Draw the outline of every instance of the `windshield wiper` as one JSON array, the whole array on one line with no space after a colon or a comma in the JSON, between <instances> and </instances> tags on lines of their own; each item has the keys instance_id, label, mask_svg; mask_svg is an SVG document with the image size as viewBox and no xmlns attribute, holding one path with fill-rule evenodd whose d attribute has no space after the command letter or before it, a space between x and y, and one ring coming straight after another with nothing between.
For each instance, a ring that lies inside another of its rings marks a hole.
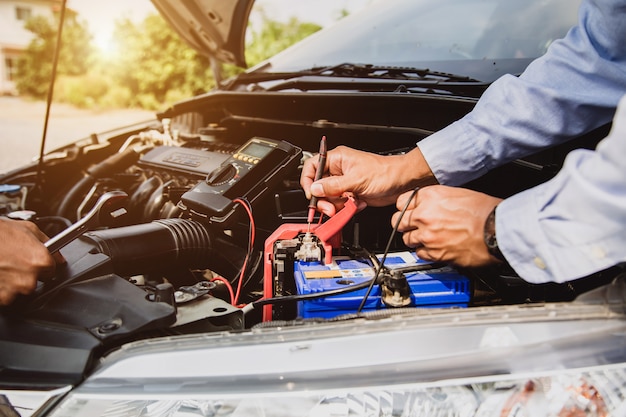
<instances>
[{"instance_id":1,"label":"windshield wiper","mask_svg":"<svg viewBox=\"0 0 626 417\"><path fill-rule=\"evenodd\" d=\"M421 68L390 66L383 66L368 64L343 63L338 65L312 68L293 72L253 72L240 74L227 82L222 86L229 90L238 84L251 84L279 80L287 80L300 77L314 76L325 77L352 78L360 78L393 81L409 81L422 82L426 81L436 83L447 82L482 83L470 77L431 70L427 68Z\"/></svg>"},{"instance_id":2,"label":"windshield wiper","mask_svg":"<svg viewBox=\"0 0 626 417\"><path fill-rule=\"evenodd\" d=\"M401 67L397 66L383 66L367 64L360 64L344 63L338 65L319 69L317 75L328 76L343 77L371 78L393 80L413 80L420 81L429 80L463 82L479 82L478 80L465 76L431 70L427 68Z\"/></svg>"}]
</instances>

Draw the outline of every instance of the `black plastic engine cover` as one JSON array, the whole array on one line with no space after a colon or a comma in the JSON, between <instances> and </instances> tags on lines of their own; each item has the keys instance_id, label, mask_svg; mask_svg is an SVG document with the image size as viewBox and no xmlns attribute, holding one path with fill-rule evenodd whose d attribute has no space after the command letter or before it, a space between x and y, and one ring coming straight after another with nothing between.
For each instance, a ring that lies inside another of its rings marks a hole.
<instances>
[{"instance_id":1,"label":"black plastic engine cover","mask_svg":"<svg viewBox=\"0 0 626 417\"><path fill-rule=\"evenodd\" d=\"M167 303L148 301L145 291L117 275L110 274L65 286L50 294L44 303L33 309L7 310L0 313L0 385L22 386L74 384L80 381L90 367L96 349L113 347L123 342L128 335L168 327L176 321L176 309Z\"/></svg>"}]
</instances>

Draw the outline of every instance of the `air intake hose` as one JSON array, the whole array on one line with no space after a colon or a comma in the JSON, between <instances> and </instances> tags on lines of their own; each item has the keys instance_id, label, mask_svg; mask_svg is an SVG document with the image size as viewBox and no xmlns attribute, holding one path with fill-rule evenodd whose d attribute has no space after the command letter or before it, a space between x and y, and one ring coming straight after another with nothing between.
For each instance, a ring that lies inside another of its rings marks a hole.
<instances>
[{"instance_id":1,"label":"air intake hose","mask_svg":"<svg viewBox=\"0 0 626 417\"><path fill-rule=\"evenodd\" d=\"M82 240L91 240L99 252L110 257L114 270L117 274L125 276L154 272L168 271L176 268L197 269L211 269L225 276L231 276L237 272L243 263L246 251L229 241L225 235L216 233L195 221L177 218L156 220L149 223L84 233Z\"/></svg>"}]
</instances>

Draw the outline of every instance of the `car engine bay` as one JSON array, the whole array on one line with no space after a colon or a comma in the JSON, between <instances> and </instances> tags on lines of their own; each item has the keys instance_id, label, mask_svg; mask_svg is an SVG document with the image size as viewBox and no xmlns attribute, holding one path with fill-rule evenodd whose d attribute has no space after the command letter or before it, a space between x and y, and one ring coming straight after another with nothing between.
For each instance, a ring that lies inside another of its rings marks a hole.
<instances>
[{"instance_id":1,"label":"car engine bay","mask_svg":"<svg viewBox=\"0 0 626 417\"><path fill-rule=\"evenodd\" d=\"M43 383L74 383L82 378L101 356L129 341L156 337L226 331L243 331L272 322L286 323L327 320L348 320L362 313L408 308L468 308L494 305L567 301L614 278L614 270L566 284L530 285L505 267L465 270L417 259L393 231L389 220L394 208L367 208L359 213L349 199L344 209L330 219L316 214L313 226L306 225L308 203L299 184L300 169L305 158L315 157L321 137L326 135L330 149L341 144L386 155L406 152L419 141L472 109L475 99L416 95L405 100L374 94L368 100L348 94L314 93L305 97L296 94L217 92L178 104L158 115L158 120L92 136L51 152L39 163L7 173L1 178L0 215L34 221L51 239L48 249L61 252L66 261L51 281L41 282L34 294L19 299L0 314L1 352L12 357L10 364L3 364L3 379L17 385L36 376ZM467 186L504 197L549 179L556 172L568 149L561 147L509 165ZM589 146L604 135L599 130L568 146Z\"/></svg>"}]
</instances>

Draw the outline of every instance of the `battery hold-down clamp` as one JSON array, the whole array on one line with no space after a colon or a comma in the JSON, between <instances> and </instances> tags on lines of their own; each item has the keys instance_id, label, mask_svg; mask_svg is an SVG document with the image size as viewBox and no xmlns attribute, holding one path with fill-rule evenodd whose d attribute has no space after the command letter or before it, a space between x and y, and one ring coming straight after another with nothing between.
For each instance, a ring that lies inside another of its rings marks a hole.
<instances>
[{"instance_id":1,"label":"battery hold-down clamp","mask_svg":"<svg viewBox=\"0 0 626 417\"><path fill-rule=\"evenodd\" d=\"M281 278L294 266L290 259L285 263L286 257L282 255L287 251L299 260L312 261L320 261L327 265L332 264L332 248L339 248L341 244L341 231L358 210L354 198L349 196L342 209L324 223L310 226L304 223L287 223L280 226L266 239L264 249L264 298L269 298L289 292L291 288L284 288L290 284ZM264 305L263 310L263 321L269 321L273 319L273 305Z\"/></svg>"}]
</instances>

